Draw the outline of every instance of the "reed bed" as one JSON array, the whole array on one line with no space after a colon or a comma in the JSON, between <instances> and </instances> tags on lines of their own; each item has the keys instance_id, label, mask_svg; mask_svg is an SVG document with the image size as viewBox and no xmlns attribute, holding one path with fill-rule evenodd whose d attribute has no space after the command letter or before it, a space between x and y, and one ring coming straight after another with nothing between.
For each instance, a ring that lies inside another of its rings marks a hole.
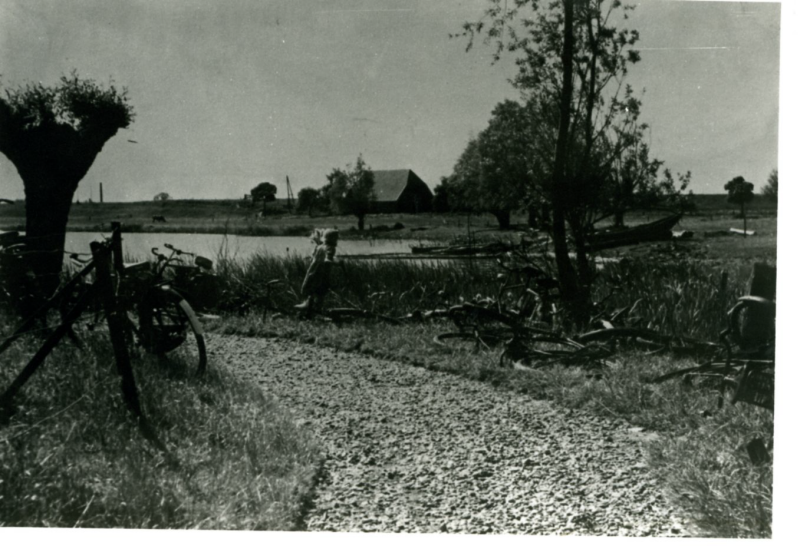
<instances>
[{"instance_id":1,"label":"reed bed","mask_svg":"<svg viewBox=\"0 0 800 546\"><path fill-rule=\"evenodd\" d=\"M750 267L746 262L723 263L688 259L673 261L637 258L606 264L597 272L594 300L600 303L594 311L595 316L628 307L627 325L654 329L667 335L686 336L715 341L724 327L726 312L747 289ZM518 293L499 294L501 283L497 276L503 272L492 260L471 260L418 262L405 260L340 260L332 270L329 306L355 307L390 316L402 316L413 312L445 307L488 297L512 302ZM287 309L300 301L300 290L309 259L298 255L280 256L263 253L244 259L236 259L221 248L216 267L224 292L221 310L232 311L245 304L252 308ZM278 279L279 283L267 289L267 282Z\"/></svg>"},{"instance_id":2,"label":"reed bed","mask_svg":"<svg viewBox=\"0 0 800 546\"><path fill-rule=\"evenodd\" d=\"M331 272L331 290L328 300L330 306L356 307L377 313L398 316L422 310L438 308L485 295L497 272L488 264L419 263L402 260L345 260L339 259ZM228 257L223 254L218 257L215 268L222 284L224 296L220 309L231 311L246 303L257 308L286 309L299 302L302 283L310 260L299 255L279 256L261 253L244 260ZM266 284L274 279L281 282L268 289Z\"/></svg>"}]
</instances>

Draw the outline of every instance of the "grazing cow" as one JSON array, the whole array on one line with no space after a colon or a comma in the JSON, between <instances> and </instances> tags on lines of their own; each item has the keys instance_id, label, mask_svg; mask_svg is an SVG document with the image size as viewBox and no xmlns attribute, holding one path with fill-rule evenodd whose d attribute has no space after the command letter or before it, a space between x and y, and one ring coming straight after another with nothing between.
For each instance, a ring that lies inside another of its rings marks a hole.
<instances>
[{"instance_id":1,"label":"grazing cow","mask_svg":"<svg viewBox=\"0 0 800 546\"><path fill-rule=\"evenodd\" d=\"M162 216L154 216L152 217L152 221L153 223L157 223L161 222L162 223L166 223L167 221L165 217L166 216L160 215Z\"/></svg>"}]
</instances>

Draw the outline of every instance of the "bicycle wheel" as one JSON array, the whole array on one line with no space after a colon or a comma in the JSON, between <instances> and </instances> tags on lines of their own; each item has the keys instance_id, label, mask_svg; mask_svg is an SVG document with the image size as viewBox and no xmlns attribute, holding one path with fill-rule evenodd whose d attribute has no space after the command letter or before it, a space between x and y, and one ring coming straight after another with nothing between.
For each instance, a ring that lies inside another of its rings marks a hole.
<instances>
[{"instance_id":1,"label":"bicycle wheel","mask_svg":"<svg viewBox=\"0 0 800 546\"><path fill-rule=\"evenodd\" d=\"M553 335L531 335L524 330L520 330L516 336L508 342L500 358L500 367L514 367L516 363L531 368L537 368L558 362L564 362L574 356L580 349L580 345L569 339Z\"/></svg>"},{"instance_id":2,"label":"bicycle wheel","mask_svg":"<svg viewBox=\"0 0 800 546\"><path fill-rule=\"evenodd\" d=\"M438 345L452 349L467 349L472 348L473 352L477 352L483 349L491 349L505 340L504 336L499 333L458 332L449 332L440 334L434 337L434 342Z\"/></svg>"},{"instance_id":3,"label":"bicycle wheel","mask_svg":"<svg viewBox=\"0 0 800 546\"><path fill-rule=\"evenodd\" d=\"M448 315L453 321L458 328L464 331L472 330L485 331L510 328L514 323L514 319L503 314L495 310L482 307L472 304L467 303L451 307L448 311Z\"/></svg>"},{"instance_id":4,"label":"bicycle wheel","mask_svg":"<svg viewBox=\"0 0 800 546\"><path fill-rule=\"evenodd\" d=\"M205 372L207 365L207 358L204 334L199 320L188 302L176 291L168 287L157 287L148 294L137 306L137 314L138 324L134 329L141 345L145 351L154 354L165 354L176 349L186 342L190 329L197 346L197 372L199 376Z\"/></svg>"},{"instance_id":5,"label":"bicycle wheel","mask_svg":"<svg viewBox=\"0 0 800 546\"><path fill-rule=\"evenodd\" d=\"M712 374L721 376L734 370L738 370L742 365L738 363L731 365L725 362L711 362L677 370L661 375L649 380L649 382L655 384L662 383L668 380L689 375L695 375Z\"/></svg>"}]
</instances>

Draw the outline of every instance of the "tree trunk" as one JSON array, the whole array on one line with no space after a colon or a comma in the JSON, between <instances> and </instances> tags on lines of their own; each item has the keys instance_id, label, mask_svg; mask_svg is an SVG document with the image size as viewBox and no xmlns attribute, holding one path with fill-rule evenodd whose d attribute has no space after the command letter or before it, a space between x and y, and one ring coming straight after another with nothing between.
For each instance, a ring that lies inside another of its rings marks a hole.
<instances>
[{"instance_id":1,"label":"tree trunk","mask_svg":"<svg viewBox=\"0 0 800 546\"><path fill-rule=\"evenodd\" d=\"M574 43L573 27L574 13L573 0L564 0L564 35L562 57L563 76L560 103L560 118L554 163L552 230L555 258L558 274L561 299L565 305L567 313L574 317L581 305L576 274L570 259L567 240L565 211L567 199L570 189L566 172L568 144L570 130L571 114Z\"/></svg>"},{"instance_id":2,"label":"tree trunk","mask_svg":"<svg viewBox=\"0 0 800 546\"><path fill-rule=\"evenodd\" d=\"M747 235L747 224L745 208L744 202L742 202L741 205L741 212L743 220L744 231L743 235L746 239Z\"/></svg>"},{"instance_id":3,"label":"tree trunk","mask_svg":"<svg viewBox=\"0 0 800 546\"><path fill-rule=\"evenodd\" d=\"M528 227L534 229L538 229L539 227L538 215L537 210L535 205L530 205L528 208L528 214L527 221Z\"/></svg>"},{"instance_id":4,"label":"tree trunk","mask_svg":"<svg viewBox=\"0 0 800 546\"><path fill-rule=\"evenodd\" d=\"M588 256L584 229L573 230L573 236L575 243L577 268L578 278L576 295L572 311L573 319L578 327L583 328L587 326L590 318L591 300L591 288L593 279L592 270Z\"/></svg>"},{"instance_id":5,"label":"tree trunk","mask_svg":"<svg viewBox=\"0 0 800 546\"><path fill-rule=\"evenodd\" d=\"M363 231L364 227L365 215L361 214L363 215L357 215L358 221L358 229L359 231Z\"/></svg>"},{"instance_id":6,"label":"tree trunk","mask_svg":"<svg viewBox=\"0 0 800 546\"><path fill-rule=\"evenodd\" d=\"M511 225L510 215L510 211L504 210L500 210L498 211L492 211L492 213L496 218L498 222L499 228L502 230L506 230L510 229Z\"/></svg>"},{"instance_id":7,"label":"tree trunk","mask_svg":"<svg viewBox=\"0 0 800 546\"><path fill-rule=\"evenodd\" d=\"M614 212L614 227L619 228L624 227L624 217L625 211L621 209Z\"/></svg>"},{"instance_id":8,"label":"tree trunk","mask_svg":"<svg viewBox=\"0 0 800 546\"><path fill-rule=\"evenodd\" d=\"M36 282L40 291L39 297L47 298L56 290L59 284L64 252L66 231L72 198L78 182L51 179L47 180L30 181L26 186L26 242L29 252L27 264L36 274Z\"/></svg>"}]
</instances>

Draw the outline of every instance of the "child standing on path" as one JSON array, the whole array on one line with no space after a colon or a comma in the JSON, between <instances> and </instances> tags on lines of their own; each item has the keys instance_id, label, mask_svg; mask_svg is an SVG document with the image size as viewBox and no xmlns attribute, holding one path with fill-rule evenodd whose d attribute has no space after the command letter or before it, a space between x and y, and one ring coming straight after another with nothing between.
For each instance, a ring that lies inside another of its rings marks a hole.
<instances>
[{"instance_id":1,"label":"child standing on path","mask_svg":"<svg viewBox=\"0 0 800 546\"><path fill-rule=\"evenodd\" d=\"M330 286L330 273L334 258L338 241L338 231L334 229L316 229L312 235L311 239L317 245L313 253L312 261L307 271L301 290L301 295L307 299L296 307L307 317L311 317L314 311L319 309Z\"/></svg>"}]
</instances>

